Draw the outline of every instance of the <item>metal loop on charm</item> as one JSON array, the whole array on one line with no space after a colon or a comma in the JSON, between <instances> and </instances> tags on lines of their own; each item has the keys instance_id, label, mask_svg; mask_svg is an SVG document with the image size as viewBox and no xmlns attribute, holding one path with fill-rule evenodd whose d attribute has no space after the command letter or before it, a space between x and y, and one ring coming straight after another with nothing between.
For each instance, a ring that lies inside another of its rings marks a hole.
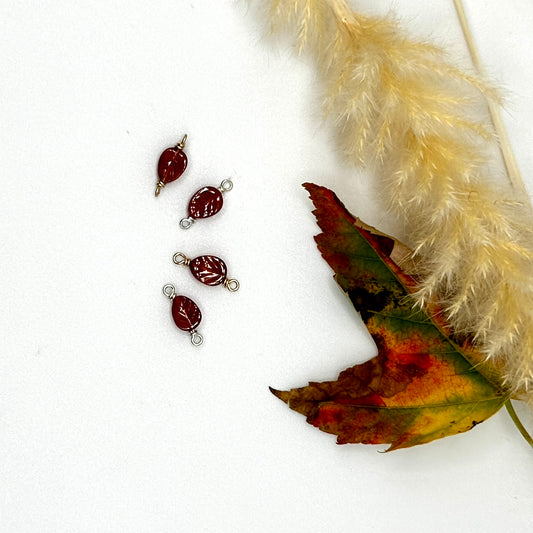
<instances>
[{"instance_id":1,"label":"metal loop on charm","mask_svg":"<svg viewBox=\"0 0 533 533\"><path fill-rule=\"evenodd\" d=\"M177 265L182 265L189 266L190 262L190 259L186 257L183 253L179 252L178 252L174 254L173 258L173 262Z\"/></svg>"},{"instance_id":2,"label":"metal loop on charm","mask_svg":"<svg viewBox=\"0 0 533 533\"><path fill-rule=\"evenodd\" d=\"M229 179L224 179L218 188L222 193L232 190L233 186L233 184L231 180Z\"/></svg>"},{"instance_id":3,"label":"metal loop on charm","mask_svg":"<svg viewBox=\"0 0 533 533\"><path fill-rule=\"evenodd\" d=\"M182 151L185 146L185 144L187 140L187 134L185 134L180 142L176 144L176 148L180 149Z\"/></svg>"},{"instance_id":4,"label":"metal loop on charm","mask_svg":"<svg viewBox=\"0 0 533 533\"><path fill-rule=\"evenodd\" d=\"M156 187L155 196L158 197L163 187L165 187L165 183L161 181L159 181Z\"/></svg>"},{"instance_id":5,"label":"metal loop on charm","mask_svg":"<svg viewBox=\"0 0 533 533\"><path fill-rule=\"evenodd\" d=\"M226 278L224 282L224 286L231 292L235 292L239 290L240 284L237 279L230 279Z\"/></svg>"},{"instance_id":6,"label":"metal loop on charm","mask_svg":"<svg viewBox=\"0 0 533 533\"><path fill-rule=\"evenodd\" d=\"M194 346L198 346L202 344L203 342L203 338L201 334L200 334L195 330L190 332L191 338L191 342Z\"/></svg>"},{"instance_id":7,"label":"metal loop on charm","mask_svg":"<svg viewBox=\"0 0 533 533\"><path fill-rule=\"evenodd\" d=\"M180 221L179 226L183 229L188 229L192 226L195 221L195 219L191 217L187 217L189 218L184 218Z\"/></svg>"},{"instance_id":8,"label":"metal loop on charm","mask_svg":"<svg viewBox=\"0 0 533 533\"><path fill-rule=\"evenodd\" d=\"M164 295L170 299L172 300L176 295L175 287L171 284L165 284L162 290Z\"/></svg>"}]
</instances>

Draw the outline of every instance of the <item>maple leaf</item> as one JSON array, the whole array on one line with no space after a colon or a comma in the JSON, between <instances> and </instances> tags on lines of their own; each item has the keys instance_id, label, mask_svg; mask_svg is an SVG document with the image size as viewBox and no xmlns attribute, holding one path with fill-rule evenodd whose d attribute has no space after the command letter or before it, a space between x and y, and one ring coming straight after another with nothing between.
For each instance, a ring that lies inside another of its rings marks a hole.
<instances>
[{"instance_id":1,"label":"maple leaf","mask_svg":"<svg viewBox=\"0 0 533 533\"><path fill-rule=\"evenodd\" d=\"M311 382L308 386L287 391L270 390L291 408L305 415L309 423L328 433L337 434L337 443L391 444L388 450L409 447L466 431L487 419L501 408L509 396L491 378L490 369L482 364L480 355L466 345L458 346L438 312L417 308L410 295L417 286L414 278L402 271L391 258L395 243L393 239L373 231L350 214L333 192L323 187L306 183L306 187L316 208L314 212L322 232L314 238L323 257L334 271L336 281L345 292L361 316L378 349L378 355L366 362L344 370L335 381L319 383Z\"/></svg>"}]
</instances>

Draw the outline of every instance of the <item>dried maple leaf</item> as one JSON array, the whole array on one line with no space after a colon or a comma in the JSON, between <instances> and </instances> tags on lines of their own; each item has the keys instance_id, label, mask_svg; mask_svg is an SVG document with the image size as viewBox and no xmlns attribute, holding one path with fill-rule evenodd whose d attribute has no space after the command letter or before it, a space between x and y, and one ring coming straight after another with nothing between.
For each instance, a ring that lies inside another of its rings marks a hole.
<instances>
[{"instance_id":1,"label":"dried maple leaf","mask_svg":"<svg viewBox=\"0 0 533 533\"><path fill-rule=\"evenodd\" d=\"M312 184L304 184L316 208L314 213L323 232L314 238L322 255L334 271L336 280L359 312L378 349L378 355L370 360L343 371L336 381L309 384L305 387L284 391L270 390L295 410L306 416L309 423L326 432L336 434L338 443L390 444L389 450L412 446L466 431L487 419L501 408L509 396L492 379L490 369L480 363L480 356L467 346L458 346L437 312L416 308L410 295L416 284L414 279L402 271L391 258L396 241L372 231L349 213L331 190Z\"/></svg>"}]
</instances>

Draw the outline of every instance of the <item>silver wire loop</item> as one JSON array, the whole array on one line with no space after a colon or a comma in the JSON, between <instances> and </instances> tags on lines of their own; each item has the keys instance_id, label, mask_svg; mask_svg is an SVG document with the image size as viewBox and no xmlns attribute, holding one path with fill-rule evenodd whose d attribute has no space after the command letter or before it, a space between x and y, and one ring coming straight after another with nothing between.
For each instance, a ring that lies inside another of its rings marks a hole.
<instances>
[{"instance_id":1,"label":"silver wire loop","mask_svg":"<svg viewBox=\"0 0 533 533\"><path fill-rule=\"evenodd\" d=\"M183 150L183 149L185 146L187 139L187 134L185 134L180 142L176 144L176 148Z\"/></svg>"},{"instance_id":2,"label":"silver wire loop","mask_svg":"<svg viewBox=\"0 0 533 533\"><path fill-rule=\"evenodd\" d=\"M156 197L159 196L160 193L163 187L165 187L165 183L161 181L159 181L156 187L155 194Z\"/></svg>"},{"instance_id":3,"label":"silver wire loop","mask_svg":"<svg viewBox=\"0 0 533 533\"><path fill-rule=\"evenodd\" d=\"M176 291L174 286L171 284L167 284L163 287L162 291L165 296L172 300L176 295Z\"/></svg>"},{"instance_id":4,"label":"silver wire loop","mask_svg":"<svg viewBox=\"0 0 533 533\"><path fill-rule=\"evenodd\" d=\"M183 229L188 229L192 226L195 221L195 219L191 217L187 217L189 218L184 218L180 221L179 226Z\"/></svg>"},{"instance_id":5,"label":"silver wire loop","mask_svg":"<svg viewBox=\"0 0 533 533\"><path fill-rule=\"evenodd\" d=\"M229 179L224 179L218 188L222 193L231 191L233 187L233 182Z\"/></svg>"},{"instance_id":6,"label":"silver wire loop","mask_svg":"<svg viewBox=\"0 0 533 533\"><path fill-rule=\"evenodd\" d=\"M202 344L203 342L203 338L201 334L200 334L195 330L190 332L191 338L191 342L194 346L198 346Z\"/></svg>"},{"instance_id":7,"label":"silver wire loop","mask_svg":"<svg viewBox=\"0 0 533 533\"><path fill-rule=\"evenodd\" d=\"M177 265L182 265L189 266L190 262L190 259L185 256L182 252L178 252L173 255L173 262Z\"/></svg>"},{"instance_id":8,"label":"silver wire loop","mask_svg":"<svg viewBox=\"0 0 533 533\"><path fill-rule=\"evenodd\" d=\"M224 282L224 286L231 292L235 292L239 290L240 286L240 284L238 280L234 279L230 279L226 278Z\"/></svg>"}]
</instances>

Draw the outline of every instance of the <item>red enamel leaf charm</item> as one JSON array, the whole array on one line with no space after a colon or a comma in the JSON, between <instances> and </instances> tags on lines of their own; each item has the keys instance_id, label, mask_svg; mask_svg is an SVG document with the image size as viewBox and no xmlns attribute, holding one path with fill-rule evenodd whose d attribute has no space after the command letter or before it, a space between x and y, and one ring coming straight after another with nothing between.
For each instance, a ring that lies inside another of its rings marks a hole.
<instances>
[{"instance_id":1,"label":"red enamel leaf charm","mask_svg":"<svg viewBox=\"0 0 533 533\"><path fill-rule=\"evenodd\" d=\"M188 208L189 216L195 219L211 217L219 212L223 205L223 197L221 192L215 187L207 186L197 191L191 199Z\"/></svg>"},{"instance_id":2,"label":"red enamel leaf charm","mask_svg":"<svg viewBox=\"0 0 533 533\"><path fill-rule=\"evenodd\" d=\"M234 292L238 290L240 286L239 282L235 279L231 279L227 277L227 268L225 262L218 257L211 255L204 255L191 259L181 252L176 252L173 257L173 262L178 265L188 266L194 277L199 281L209 286L214 286L222 284L230 291Z\"/></svg>"},{"instance_id":3,"label":"red enamel leaf charm","mask_svg":"<svg viewBox=\"0 0 533 533\"><path fill-rule=\"evenodd\" d=\"M156 187L155 196L159 195L161 190L166 184L176 180L183 174L187 166L187 156L183 150L188 135L184 135L183 139L174 147L170 147L163 151L158 162L158 174L159 180Z\"/></svg>"},{"instance_id":4,"label":"red enamel leaf charm","mask_svg":"<svg viewBox=\"0 0 533 533\"><path fill-rule=\"evenodd\" d=\"M159 180L165 185L179 178L185 170L187 166L187 157L184 151L176 147L172 147L166 149L161 155L158 164L158 172Z\"/></svg>"},{"instance_id":5,"label":"red enamel leaf charm","mask_svg":"<svg viewBox=\"0 0 533 533\"><path fill-rule=\"evenodd\" d=\"M200 310L194 301L185 296L179 295L173 298L172 309L172 316L178 328L184 331L190 332L195 330L197 328L201 321L202 316Z\"/></svg>"},{"instance_id":6,"label":"red enamel leaf charm","mask_svg":"<svg viewBox=\"0 0 533 533\"><path fill-rule=\"evenodd\" d=\"M215 256L209 255L203 255L191 260L189 264L189 268L196 279L205 284L211 286L219 285L225 281L227 273L227 267L223 260Z\"/></svg>"},{"instance_id":7,"label":"red enamel leaf charm","mask_svg":"<svg viewBox=\"0 0 533 533\"><path fill-rule=\"evenodd\" d=\"M179 329L189 332L191 337L191 341L193 345L198 346L203 343L203 337L196 331L196 327L200 324L202 317L200 310L194 301L185 296L176 294L175 287L171 284L166 284L163 288L163 294L172 301L172 314L174 321Z\"/></svg>"},{"instance_id":8,"label":"red enamel leaf charm","mask_svg":"<svg viewBox=\"0 0 533 533\"><path fill-rule=\"evenodd\" d=\"M218 188L207 186L200 189L194 194L189 203L188 208L188 218L185 218L180 221L180 228L185 229L190 228L196 219L207 218L216 214L222 209L223 203L223 193L230 191L234 184L228 179L224 179Z\"/></svg>"}]
</instances>

